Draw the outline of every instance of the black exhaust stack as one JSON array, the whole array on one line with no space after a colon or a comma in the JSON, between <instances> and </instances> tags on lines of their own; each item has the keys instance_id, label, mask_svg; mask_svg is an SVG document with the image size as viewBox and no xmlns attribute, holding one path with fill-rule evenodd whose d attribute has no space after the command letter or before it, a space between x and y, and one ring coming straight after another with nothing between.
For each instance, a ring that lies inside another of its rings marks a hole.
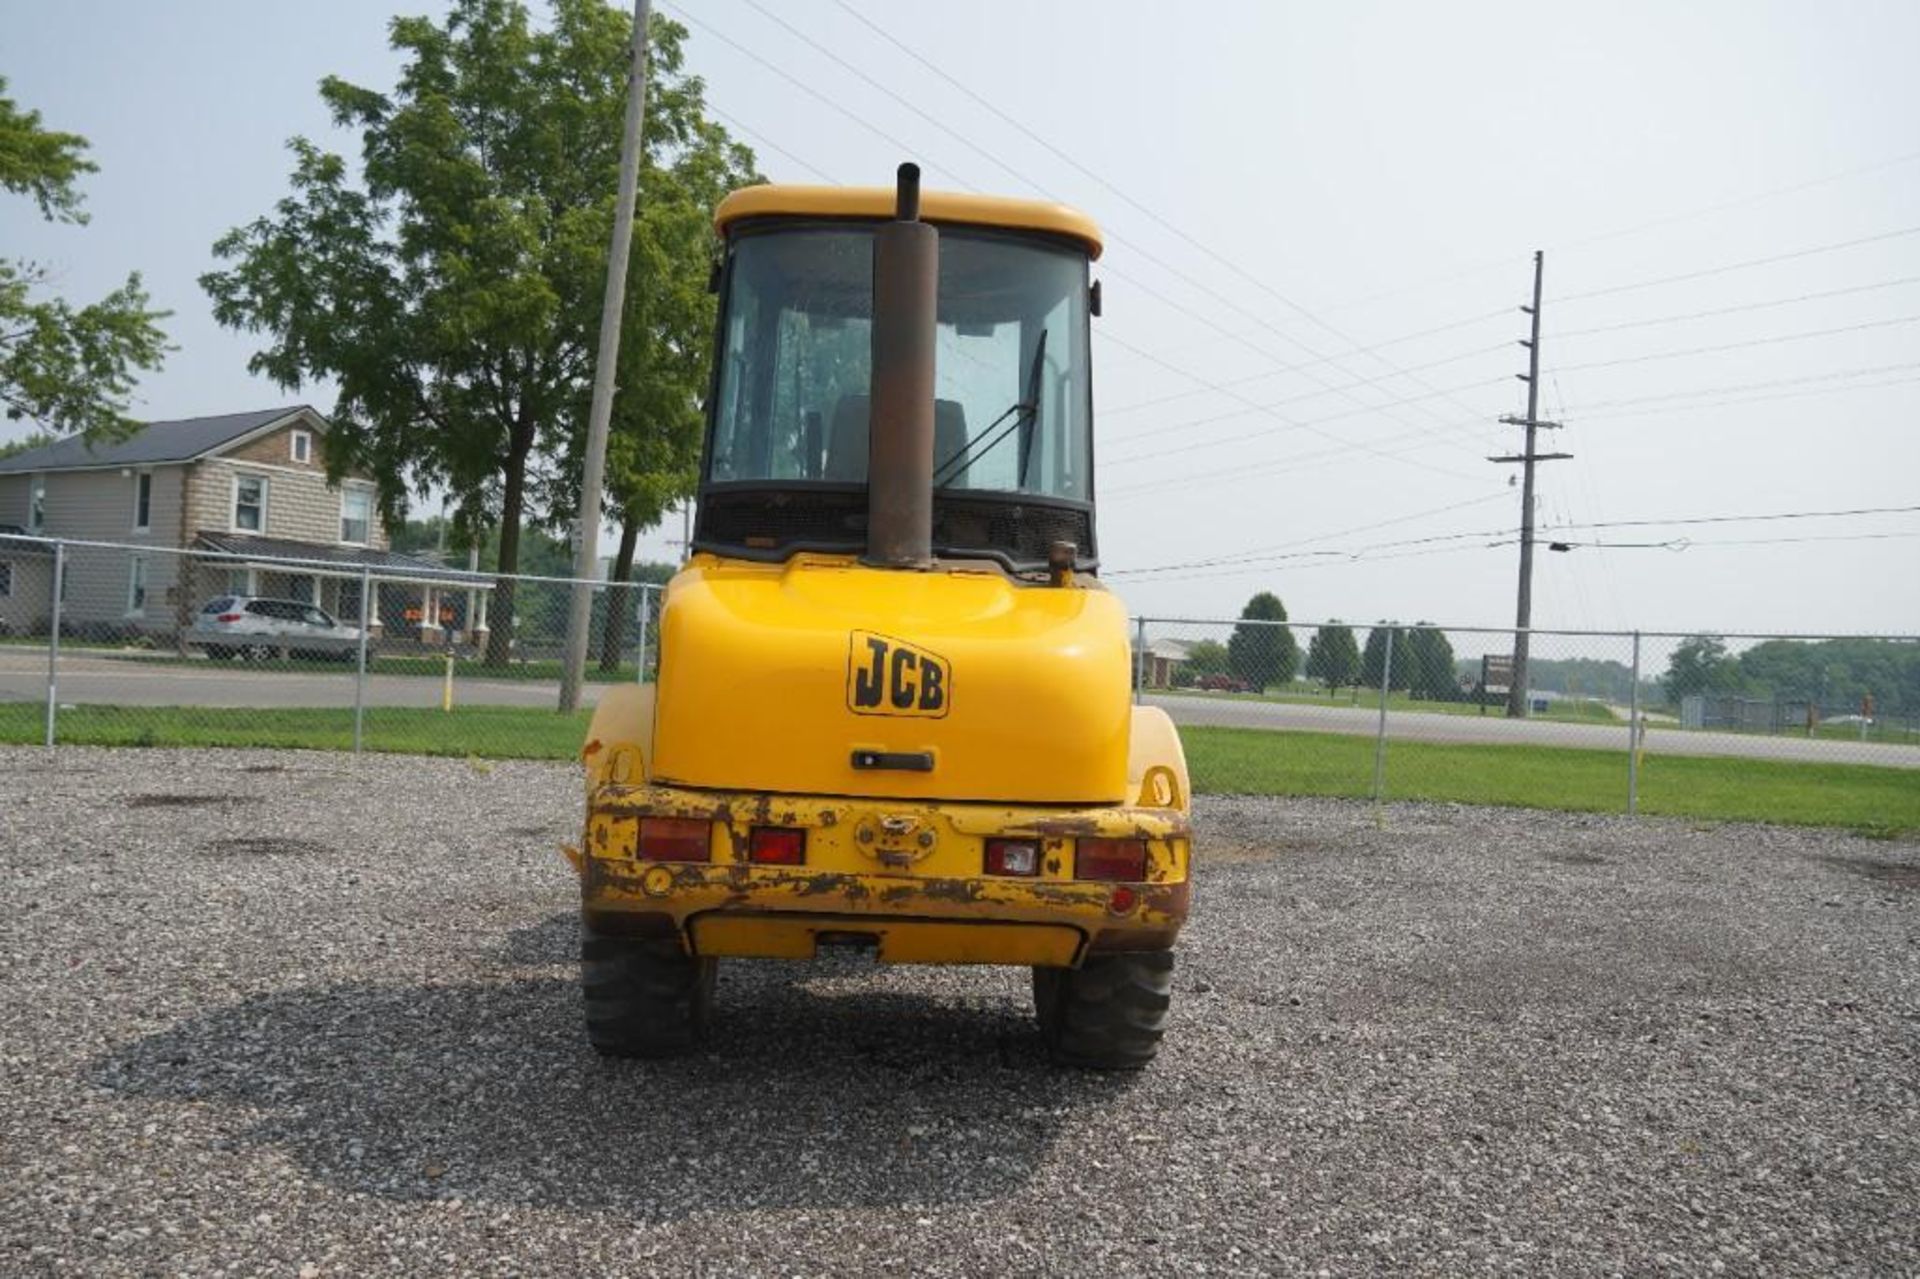
<instances>
[{"instance_id":1,"label":"black exhaust stack","mask_svg":"<svg viewBox=\"0 0 1920 1279\"><path fill-rule=\"evenodd\" d=\"M927 568L931 563L938 232L919 218L920 172L916 165L904 162L898 170L895 220L878 227L874 244L868 487L867 564L892 568Z\"/></svg>"}]
</instances>

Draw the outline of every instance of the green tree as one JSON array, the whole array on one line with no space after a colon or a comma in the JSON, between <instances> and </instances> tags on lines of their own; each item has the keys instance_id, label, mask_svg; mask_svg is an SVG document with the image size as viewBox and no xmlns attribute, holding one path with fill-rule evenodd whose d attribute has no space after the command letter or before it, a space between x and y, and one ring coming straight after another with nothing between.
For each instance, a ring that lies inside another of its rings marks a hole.
<instances>
[{"instance_id":1,"label":"green tree","mask_svg":"<svg viewBox=\"0 0 1920 1279\"><path fill-rule=\"evenodd\" d=\"M1330 694L1337 693L1338 689L1356 683L1360 669L1360 653L1353 629L1334 620L1317 630L1309 644L1304 673L1326 686Z\"/></svg>"},{"instance_id":2,"label":"green tree","mask_svg":"<svg viewBox=\"0 0 1920 1279\"><path fill-rule=\"evenodd\" d=\"M400 515L409 486L442 485L454 495L458 525L499 527L497 609L487 657L503 663L513 641L513 584L533 476L547 467L578 470L571 442L584 437L621 142L632 19L601 0L555 0L549 20L537 28L518 0L456 0L445 20L395 18L389 43L406 61L390 95L328 77L320 90L336 124L361 133L358 181L344 158L295 138L291 193L268 215L221 237L214 253L227 266L201 278L221 323L268 335L249 365L289 389L323 377L339 386L327 463L376 475L389 518ZM660 489L684 488L686 441L709 337L684 317L687 270L705 277L706 250L691 248L695 223L703 235L717 191L752 177L752 156L703 115L703 83L682 70L683 27L657 15L650 30L649 91L627 318L618 371L617 436L668 436L664 446L610 447L609 500L622 512ZM635 478L658 470L670 477L655 489Z\"/></svg>"},{"instance_id":3,"label":"green tree","mask_svg":"<svg viewBox=\"0 0 1920 1279\"><path fill-rule=\"evenodd\" d=\"M1739 661L1729 654L1724 640L1717 636L1697 635L1683 640L1675 649L1669 661L1669 668L1661 682L1670 703L1677 707L1684 697L1695 694L1726 694L1738 691L1743 683Z\"/></svg>"},{"instance_id":4,"label":"green tree","mask_svg":"<svg viewBox=\"0 0 1920 1279\"><path fill-rule=\"evenodd\" d=\"M1189 646L1183 668L1185 674L1196 680L1211 675L1227 673L1230 665L1230 657L1228 647L1215 640L1202 639Z\"/></svg>"},{"instance_id":5,"label":"green tree","mask_svg":"<svg viewBox=\"0 0 1920 1279\"><path fill-rule=\"evenodd\" d=\"M1360 660L1359 684L1368 688L1381 689L1384 674L1391 690L1406 690L1410 684L1410 665L1406 630L1384 621L1369 631ZM1390 668L1386 649L1389 633L1392 637Z\"/></svg>"},{"instance_id":6,"label":"green tree","mask_svg":"<svg viewBox=\"0 0 1920 1279\"><path fill-rule=\"evenodd\" d=\"M1265 623L1285 623L1287 612L1278 597L1269 592L1260 592L1251 598L1241 614L1242 624L1236 625L1228 640L1229 664L1232 672L1256 691L1292 680L1299 666L1299 649L1289 627Z\"/></svg>"},{"instance_id":7,"label":"green tree","mask_svg":"<svg viewBox=\"0 0 1920 1279\"><path fill-rule=\"evenodd\" d=\"M1443 701L1458 701L1461 695L1455 671L1455 659L1452 647L1444 632L1424 621L1403 632L1408 692L1415 698ZM1395 665L1403 660L1400 637L1396 637Z\"/></svg>"},{"instance_id":8,"label":"green tree","mask_svg":"<svg viewBox=\"0 0 1920 1279\"><path fill-rule=\"evenodd\" d=\"M58 297L35 298L49 280L42 264L0 257L0 403L10 420L33 419L55 434L82 433L92 438L122 437L138 427L125 411L138 372L159 369L169 348L159 322L170 313L151 309L138 272L98 302L77 307ZM78 135L45 129L38 111L20 109L5 93L6 81L0 77L0 188L32 199L46 220L78 224L86 222L77 181L98 168L84 156L88 140Z\"/></svg>"}]
</instances>

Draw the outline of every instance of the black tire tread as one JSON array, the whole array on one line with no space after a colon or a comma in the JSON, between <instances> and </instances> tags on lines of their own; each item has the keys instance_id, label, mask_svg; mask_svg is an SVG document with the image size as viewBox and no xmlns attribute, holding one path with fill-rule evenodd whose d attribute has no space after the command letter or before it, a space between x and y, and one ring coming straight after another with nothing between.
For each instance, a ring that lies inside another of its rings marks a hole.
<instances>
[{"instance_id":1,"label":"black tire tread","mask_svg":"<svg viewBox=\"0 0 1920 1279\"><path fill-rule=\"evenodd\" d=\"M676 941L661 942L598 934L583 928L581 971L587 1033L592 1047L603 1056L661 1058L691 1053L705 1040L711 1006L715 961L687 956Z\"/></svg>"},{"instance_id":2,"label":"black tire tread","mask_svg":"<svg viewBox=\"0 0 1920 1279\"><path fill-rule=\"evenodd\" d=\"M1144 1068L1155 1058L1165 1030L1170 1004L1173 964L1171 950L1092 956L1078 969L1034 969L1035 1008L1049 1055L1059 1064L1089 1069L1128 1070Z\"/></svg>"}]
</instances>

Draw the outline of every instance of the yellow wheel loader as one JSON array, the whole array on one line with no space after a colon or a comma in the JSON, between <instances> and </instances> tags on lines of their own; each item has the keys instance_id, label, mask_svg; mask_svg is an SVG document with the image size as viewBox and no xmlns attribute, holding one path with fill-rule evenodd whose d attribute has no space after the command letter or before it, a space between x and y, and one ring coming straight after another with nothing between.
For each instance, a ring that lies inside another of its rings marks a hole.
<instances>
[{"instance_id":1,"label":"yellow wheel loader","mask_svg":"<svg viewBox=\"0 0 1920 1279\"><path fill-rule=\"evenodd\" d=\"M599 703L583 748L588 797L580 869L586 1025L593 1047L609 1055L650 1057L686 1052L706 1036L717 960L729 957L811 958L824 946L868 947L881 962L1030 966L1041 1035L1056 1061L1093 1068L1140 1068L1155 1056L1167 1020L1174 943L1189 904L1189 789L1181 743L1163 711L1134 705L1126 613L1097 579L1089 331L1100 232L1084 214L1051 203L920 191L917 168L903 164L893 190L764 185L735 191L718 206L721 311L691 558L664 591L656 683L613 689Z\"/></svg>"}]
</instances>

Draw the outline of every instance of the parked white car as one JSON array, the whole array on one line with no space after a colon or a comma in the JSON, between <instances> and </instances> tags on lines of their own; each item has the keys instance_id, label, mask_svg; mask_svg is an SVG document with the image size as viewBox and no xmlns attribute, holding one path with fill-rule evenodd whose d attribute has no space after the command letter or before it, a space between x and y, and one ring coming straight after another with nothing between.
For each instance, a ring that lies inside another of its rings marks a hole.
<instances>
[{"instance_id":1,"label":"parked white car","mask_svg":"<svg viewBox=\"0 0 1920 1279\"><path fill-rule=\"evenodd\" d=\"M350 660L358 651L361 635L359 628L342 624L316 605L290 600L228 595L214 598L201 607L185 639L186 646L203 649L209 658L266 661L280 656Z\"/></svg>"}]
</instances>

